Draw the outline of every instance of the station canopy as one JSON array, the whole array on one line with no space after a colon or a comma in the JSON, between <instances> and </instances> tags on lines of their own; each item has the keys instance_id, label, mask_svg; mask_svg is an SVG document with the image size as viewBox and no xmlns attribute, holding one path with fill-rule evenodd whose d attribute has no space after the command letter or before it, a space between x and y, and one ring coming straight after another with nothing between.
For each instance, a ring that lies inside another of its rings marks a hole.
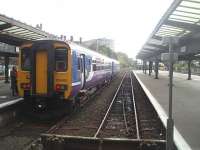
<instances>
[{"instance_id":1,"label":"station canopy","mask_svg":"<svg viewBox=\"0 0 200 150\"><path fill-rule=\"evenodd\" d=\"M31 41L44 38L55 38L55 36L51 34L34 27L31 26L21 22L0 14L0 42L1 42L12 45L16 46L20 46L23 42L27 41Z\"/></svg>"},{"instance_id":2,"label":"station canopy","mask_svg":"<svg viewBox=\"0 0 200 150\"><path fill-rule=\"evenodd\" d=\"M179 54L180 58L185 59L189 58L187 57L197 56L200 52L200 0L175 0L161 19L144 45L137 55L137 58L145 60L158 58L160 59L160 54L168 51L168 46L164 45L162 41L163 37L178 37L179 40L178 45L175 46L174 49Z\"/></svg>"}]
</instances>

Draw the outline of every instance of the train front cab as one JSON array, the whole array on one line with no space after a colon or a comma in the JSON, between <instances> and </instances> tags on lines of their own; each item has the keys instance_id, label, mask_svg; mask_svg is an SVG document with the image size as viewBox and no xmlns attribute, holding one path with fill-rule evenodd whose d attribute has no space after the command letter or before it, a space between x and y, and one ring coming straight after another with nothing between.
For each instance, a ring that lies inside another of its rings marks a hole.
<instances>
[{"instance_id":1,"label":"train front cab","mask_svg":"<svg viewBox=\"0 0 200 150\"><path fill-rule=\"evenodd\" d=\"M52 111L51 109L57 108L58 109L66 104L70 103L68 98L70 95L72 89L71 82L72 84L71 73L71 52L70 48L67 44L63 42L51 41L35 41L37 42L22 45L20 52L19 66L18 77L18 83L19 95L23 97L31 107L33 110L41 113L43 112Z\"/></svg>"}]
</instances>

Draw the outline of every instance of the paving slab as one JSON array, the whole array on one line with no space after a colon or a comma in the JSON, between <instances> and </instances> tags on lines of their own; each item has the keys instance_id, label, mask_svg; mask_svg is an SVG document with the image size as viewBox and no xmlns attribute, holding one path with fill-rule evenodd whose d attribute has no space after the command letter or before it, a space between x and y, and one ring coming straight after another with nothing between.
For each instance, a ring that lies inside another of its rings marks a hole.
<instances>
[{"instance_id":1,"label":"paving slab","mask_svg":"<svg viewBox=\"0 0 200 150\"><path fill-rule=\"evenodd\" d=\"M199 150L200 148L200 138L199 140L200 134L200 80L200 76L193 75L191 80L187 80L187 74L175 73L174 72L174 77L173 98L173 116L175 121L175 125L184 138L188 143L194 150ZM136 73L139 78L157 100L167 114L168 110L168 95L169 89L168 84L169 80L168 73L167 71L160 71L159 74L159 79L154 79L154 75L149 76L148 74L143 74L143 72L141 71L136 71Z\"/></svg>"}]
</instances>

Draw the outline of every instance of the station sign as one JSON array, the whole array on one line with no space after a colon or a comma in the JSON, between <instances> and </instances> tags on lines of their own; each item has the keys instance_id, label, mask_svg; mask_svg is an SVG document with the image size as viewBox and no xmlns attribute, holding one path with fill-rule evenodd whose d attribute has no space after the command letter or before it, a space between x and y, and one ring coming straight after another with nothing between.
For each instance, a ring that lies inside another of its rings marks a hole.
<instances>
[{"instance_id":1,"label":"station sign","mask_svg":"<svg viewBox=\"0 0 200 150\"><path fill-rule=\"evenodd\" d=\"M161 60L165 62L169 62L170 60L170 53L162 53L161 56ZM172 58L173 62L179 61L178 60L178 53L172 53L173 57Z\"/></svg>"}]
</instances>

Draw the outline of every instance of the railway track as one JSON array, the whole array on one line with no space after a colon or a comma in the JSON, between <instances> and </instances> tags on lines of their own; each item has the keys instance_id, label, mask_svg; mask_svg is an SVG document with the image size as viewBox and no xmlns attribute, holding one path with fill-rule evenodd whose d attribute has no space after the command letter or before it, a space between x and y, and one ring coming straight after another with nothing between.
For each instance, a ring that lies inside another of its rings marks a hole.
<instances>
[{"instance_id":1,"label":"railway track","mask_svg":"<svg viewBox=\"0 0 200 150\"><path fill-rule=\"evenodd\" d=\"M150 102L145 100L146 99L141 97L145 95L143 95L138 93L142 93L141 89L140 89L135 80L134 82L137 86L133 87L133 78L132 74L126 73L123 78L119 87L100 125L97 131L93 137L108 138L130 138L139 140L144 139L150 141L154 139L157 139L164 142L165 134L165 129L159 127L163 125L159 123L159 118L153 108ZM134 94L134 90L136 94L136 99Z\"/></svg>"},{"instance_id":2,"label":"railway track","mask_svg":"<svg viewBox=\"0 0 200 150\"><path fill-rule=\"evenodd\" d=\"M137 115L136 111L135 102L133 98L133 94L132 79L130 74L126 73L123 78L117 91L100 125L97 131L94 136L95 138L98 137L102 138L104 137L129 138L135 138L133 139L139 138L138 123Z\"/></svg>"},{"instance_id":3,"label":"railway track","mask_svg":"<svg viewBox=\"0 0 200 150\"><path fill-rule=\"evenodd\" d=\"M123 77L117 89L115 94L109 105L103 116L96 116L92 119L96 120L91 127L91 123L93 120L89 120L88 125L89 127L84 130L85 126L80 125L76 124L76 130L72 126L74 122L70 124L65 123L60 125L57 129L52 132L48 132L42 135L42 142L45 150L47 149L50 150L56 149L57 145L61 149L80 150L78 149L90 150L94 150L98 149L105 150L109 149L110 150L127 150L131 149L146 150L153 149L157 150L161 150L165 149L165 129L155 110L142 90L136 79L132 73L126 73ZM62 129L67 129L67 132L66 132ZM81 130L85 132L79 132L80 130Z\"/></svg>"}]
</instances>

